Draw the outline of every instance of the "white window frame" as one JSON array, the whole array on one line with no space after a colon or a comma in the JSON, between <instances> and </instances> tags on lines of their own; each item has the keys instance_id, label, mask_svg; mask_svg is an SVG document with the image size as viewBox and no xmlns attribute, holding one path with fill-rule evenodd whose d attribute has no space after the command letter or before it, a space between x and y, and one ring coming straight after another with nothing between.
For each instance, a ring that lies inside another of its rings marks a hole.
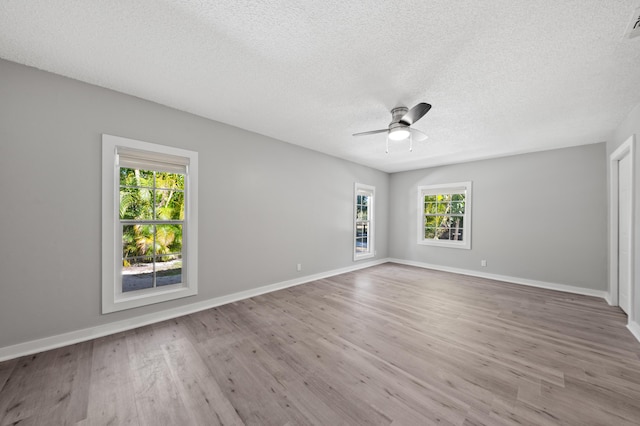
<instances>
[{"instance_id":1,"label":"white window frame","mask_svg":"<svg viewBox=\"0 0 640 426\"><path fill-rule=\"evenodd\" d=\"M198 198L198 156L197 152L115 136L103 134L102 139L102 314L114 312L195 295L198 291ZM179 162L186 166L187 172L185 179L185 214L183 230L182 263L182 283L122 293L122 232L119 213L120 202L119 163L118 150L132 152L144 159L170 163Z\"/></svg>"},{"instance_id":2,"label":"white window frame","mask_svg":"<svg viewBox=\"0 0 640 426\"><path fill-rule=\"evenodd\" d=\"M418 244L425 245L465 249L471 249L471 230L472 190L472 181L454 183L418 186L417 222L418 224L417 240ZM463 234L463 241L427 239L424 236L425 223L424 204L424 196L429 195L459 193L465 193L465 206Z\"/></svg>"},{"instance_id":3,"label":"white window frame","mask_svg":"<svg viewBox=\"0 0 640 426\"><path fill-rule=\"evenodd\" d=\"M353 204L354 208L353 213L353 260L356 261L374 257L376 253L375 250L375 187L370 185L363 184L355 182L354 185L354 193ZM365 195L369 197L368 206L368 221L369 225L367 238L368 238L368 252L357 252L357 223L360 222L357 218L357 199L358 195Z\"/></svg>"}]
</instances>

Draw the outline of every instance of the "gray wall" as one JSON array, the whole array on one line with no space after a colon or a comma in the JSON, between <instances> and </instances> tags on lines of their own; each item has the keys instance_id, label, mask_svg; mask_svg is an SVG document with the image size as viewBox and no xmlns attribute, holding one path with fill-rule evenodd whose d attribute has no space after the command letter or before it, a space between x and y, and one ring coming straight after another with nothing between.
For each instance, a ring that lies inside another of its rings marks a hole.
<instances>
[{"instance_id":1,"label":"gray wall","mask_svg":"<svg viewBox=\"0 0 640 426\"><path fill-rule=\"evenodd\" d=\"M635 134L636 139L635 154L635 216L634 244L635 256L635 278L634 282L635 296L634 304L635 308L634 315L636 323L640 322L640 170L640 104L638 104L615 130L612 134L607 145L607 158L624 142L631 136Z\"/></svg>"},{"instance_id":2,"label":"gray wall","mask_svg":"<svg viewBox=\"0 0 640 426\"><path fill-rule=\"evenodd\" d=\"M0 347L132 317L307 275L353 265L352 256L353 181L377 186L377 258L387 258L388 174L126 95L12 63L0 60L0 239ZM199 296L102 316L100 312L101 134L105 133L198 151L200 164L199 221ZM303 264L303 272L296 272L296 263Z\"/></svg>"},{"instance_id":3,"label":"gray wall","mask_svg":"<svg viewBox=\"0 0 640 426\"><path fill-rule=\"evenodd\" d=\"M0 60L0 266L0 347L129 318L354 264L351 257L353 181L377 186L377 258L391 257L502 275L605 290L607 279L607 243L606 152L611 152L632 133L640 134L640 106L620 125L608 143L557 150L393 174L388 174L123 94ZM100 310L101 133L116 135L199 151L200 158L199 235L199 296L101 316ZM473 180L473 238L471 251L417 245L416 203L417 185ZM640 254L640 226L636 228L636 251ZM295 263L303 263L303 272L296 272ZM488 267L480 268L480 259L488 260ZM638 193L636 214L640 216L640 197Z\"/></svg>"},{"instance_id":4,"label":"gray wall","mask_svg":"<svg viewBox=\"0 0 640 426\"><path fill-rule=\"evenodd\" d=\"M607 240L606 219L607 215L605 143L583 146L392 174L390 189L391 205L389 231L389 251L391 257L487 273L601 290L607 290ZM417 185L451 183L462 181L473 181L472 238L472 250L417 245ZM487 259L487 267L479 266L482 259Z\"/></svg>"}]
</instances>

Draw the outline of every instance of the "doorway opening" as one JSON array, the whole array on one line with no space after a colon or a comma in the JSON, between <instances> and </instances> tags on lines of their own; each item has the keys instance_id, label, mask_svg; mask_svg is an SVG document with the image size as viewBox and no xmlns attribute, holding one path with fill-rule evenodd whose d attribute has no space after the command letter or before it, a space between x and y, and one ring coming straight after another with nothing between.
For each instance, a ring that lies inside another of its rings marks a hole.
<instances>
[{"instance_id":1,"label":"doorway opening","mask_svg":"<svg viewBox=\"0 0 640 426\"><path fill-rule=\"evenodd\" d=\"M617 149L609 157L610 185L610 205L609 226L610 244L609 249L610 253L609 264L609 303L615 306L619 306L628 316L629 322L633 321L634 303L634 269L633 265L634 259L633 231L634 227L634 162L635 138L633 134Z\"/></svg>"}]
</instances>

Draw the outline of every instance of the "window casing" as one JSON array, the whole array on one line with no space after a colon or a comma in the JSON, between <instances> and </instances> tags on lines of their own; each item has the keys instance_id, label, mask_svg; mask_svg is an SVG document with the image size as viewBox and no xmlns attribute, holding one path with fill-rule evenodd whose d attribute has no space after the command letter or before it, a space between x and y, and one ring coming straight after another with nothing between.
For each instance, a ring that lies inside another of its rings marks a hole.
<instances>
[{"instance_id":1,"label":"window casing","mask_svg":"<svg viewBox=\"0 0 640 426\"><path fill-rule=\"evenodd\" d=\"M198 157L196 152L103 134L103 217L102 312L107 313L189 296L197 294L197 181Z\"/></svg>"},{"instance_id":2,"label":"window casing","mask_svg":"<svg viewBox=\"0 0 640 426\"><path fill-rule=\"evenodd\" d=\"M375 191L375 187L355 182L354 196L354 261L374 257L375 255L374 234L375 222L374 224Z\"/></svg>"},{"instance_id":3,"label":"window casing","mask_svg":"<svg viewBox=\"0 0 640 426\"><path fill-rule=\"evenodd\" d=\"M418 244L467 249L471 249L471 209L472 187L471 181L450 184L418 186Z\"/></svg>"}]
</instances>

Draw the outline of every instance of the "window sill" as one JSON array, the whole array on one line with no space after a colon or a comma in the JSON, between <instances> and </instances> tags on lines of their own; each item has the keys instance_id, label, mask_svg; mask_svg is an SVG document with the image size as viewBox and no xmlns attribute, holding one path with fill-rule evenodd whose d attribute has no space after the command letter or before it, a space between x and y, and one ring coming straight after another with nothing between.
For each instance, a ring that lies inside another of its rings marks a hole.
<instances>
[{"instance_id":1,"label":"window sill","mask_svg":"<svg viewBox=\"0 0 640 426\"><path fill-rule=\"evenodd\" d=\"M431 246L444 247L460 249L471 249L470 242L460 242L441 240L419 240L417 244Z\"/></svg>"},{"instance_id":2,"label":"window sill","mask_svg":"<svg viewBox=\"0 0 640 426\"><path fill-rule=\"evenodd\" d=\"M176 284L160 290L156 289L149 289L149 291L141 290L135 291L134 294L122 294L115 296L112 302L103 299L103 314L144 306L190 296L197 295L197 290L187 287L180 284Z\"/></svg>"},{"instance_id":3,"label":"window sill","mask_svg":"<svg viewBox=\"0 0 640 426\"><path fill-rule=\"evenodd\" d=\"M365 254L360 254L354 255L353 261L357 261L365 259L369 259L375 257L375 254L373 253L363 253Z\"/></svg>"}]
</instances>

